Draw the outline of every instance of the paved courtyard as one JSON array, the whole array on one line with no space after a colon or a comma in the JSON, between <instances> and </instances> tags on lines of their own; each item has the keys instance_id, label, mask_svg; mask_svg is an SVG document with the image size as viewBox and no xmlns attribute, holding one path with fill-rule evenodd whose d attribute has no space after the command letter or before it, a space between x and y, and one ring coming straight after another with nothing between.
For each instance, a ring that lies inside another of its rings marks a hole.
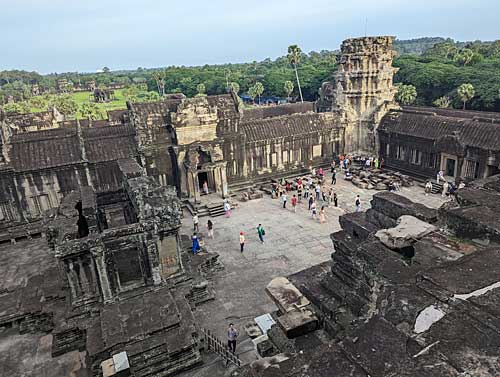
<instances>
[{"instance_id":1,"label":"paved courtyard","mask_svg":"<svg viewBox=\"0 0 500 377\"><path fill-rule=\"evenodd\" d=\"M206 248L210 251L219 253L225 269L217 275L213 282L216 293L216 299L198 306L195 314L198 324L216 333L221 339L225 341L225 330L229 322L234 322L241 334L237 352L245 363L256 358L251 342L244 333L243 325L257 316L277 310L265 292L265 287L275 277L288 275L330 259L332 251L331 233L340 230L339 216L346 212L354 212L354 203L356 195L360 195L363 211L370 207L369 201L376 190L363 190L340 178L334 188L339 198L339 208L329 207L326 211L328 217L325 224L311 218L307 206L307 201L303 200L294 214L289 198L287 208L283 210L281 200L271 198L265 194L264 198L245 202L240 202L230 218L220 217L212 218L214 225L214 239L206 239L206 224L208 217L200 217L200 232ZM399 193L413 200L435 208L439 207L445 200L439 195L425 195L422 187L415 186L408 188L403 188ZM192 234L192 224L191 217L185 213L182 230L184 234ZM188 376L203 376L219 372L205 370L211 365L206 365L201 370L188 372ZM258 238L256 227L261 222L266 230L265 243L261 244ZM242 254L239 249L239 231L244 231L246 239L245 250ZM331 177L329 173L324 186L330 187Z\"/></svg>"}]
</instances>

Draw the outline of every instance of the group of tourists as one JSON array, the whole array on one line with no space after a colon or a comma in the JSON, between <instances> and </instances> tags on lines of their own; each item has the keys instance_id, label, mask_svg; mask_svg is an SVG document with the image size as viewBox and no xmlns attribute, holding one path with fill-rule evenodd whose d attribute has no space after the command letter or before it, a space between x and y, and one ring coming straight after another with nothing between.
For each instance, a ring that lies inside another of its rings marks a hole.
<instances>
[{"instance_id":1,"label":"group of tourists","mask_svg":"<svg viewBox=\"0 0 500 377\"><path fill-rule=\"evenodd\" d=\"M436 175L436 181L439 186L442 180L441 192L441 196L444 197L454 195L458 189L461 189L465 187L464 181L460 179L458 183L450 182L446 179L442 170L439 170ZM432 192L433 186L431 180L428 180L425 185L425 196Z\"/></svg>"}]
</instances>

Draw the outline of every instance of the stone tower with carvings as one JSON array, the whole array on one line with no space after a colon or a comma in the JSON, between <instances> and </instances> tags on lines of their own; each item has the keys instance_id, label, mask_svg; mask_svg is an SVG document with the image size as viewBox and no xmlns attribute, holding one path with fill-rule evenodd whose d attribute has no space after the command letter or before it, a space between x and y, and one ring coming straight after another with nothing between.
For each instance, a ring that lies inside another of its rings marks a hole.
<instances>
[{"instance_id":1,"label":"stone tower with carvings","mask_svg":"<svg viewBox=\"0 0 500 377\"><path fill-rule=\"evenodd\" d=\"M338 69L334 76L333 81L323 83L317 105L318 111L331 111L337 113L345 127L345 152L352 154L374 155L378 149L376 130L381 119L386 112L397 107L394 98L396 91L393 81L393 76L397 69L391 66L394 53L392 46L394 37L389 36L350 38L342 43Z\"/></svg>"}]
</instances>

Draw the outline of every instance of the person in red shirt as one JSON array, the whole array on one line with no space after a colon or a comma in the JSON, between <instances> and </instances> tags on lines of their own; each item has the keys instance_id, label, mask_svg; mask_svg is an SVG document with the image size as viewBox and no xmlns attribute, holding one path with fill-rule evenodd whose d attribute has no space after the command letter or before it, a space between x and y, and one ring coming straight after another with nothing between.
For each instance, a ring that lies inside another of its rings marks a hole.
<instances>
[{"instance_id":1,"label":"person in red shirt","mask_svg":"<svg viewBox=\"0 0 500 377\"><path fill-rule=\"evenodd\" d=\"M291 200L293 211L296 212L297 200L297 198L295 194L294 194Z\"/></svg>"}]
</instances>

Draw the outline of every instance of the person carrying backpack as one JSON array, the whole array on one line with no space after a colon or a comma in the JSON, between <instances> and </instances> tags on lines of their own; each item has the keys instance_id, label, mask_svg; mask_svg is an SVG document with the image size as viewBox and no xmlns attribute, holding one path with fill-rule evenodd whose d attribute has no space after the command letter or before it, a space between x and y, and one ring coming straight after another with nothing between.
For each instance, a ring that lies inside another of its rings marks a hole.
<instances>
[{"instance_id":1,"label":"person carrying backpack","mask_svg":"<svg viewBox=\"0 0 500 377\"><path fill-rule=\"evenodd\" d=\"M257 228L258 235L261 242L262 243L264 243L264 239L265 231L263 227L262 228L262 224L259 224Z\"/></svg>"}]
</instances>

